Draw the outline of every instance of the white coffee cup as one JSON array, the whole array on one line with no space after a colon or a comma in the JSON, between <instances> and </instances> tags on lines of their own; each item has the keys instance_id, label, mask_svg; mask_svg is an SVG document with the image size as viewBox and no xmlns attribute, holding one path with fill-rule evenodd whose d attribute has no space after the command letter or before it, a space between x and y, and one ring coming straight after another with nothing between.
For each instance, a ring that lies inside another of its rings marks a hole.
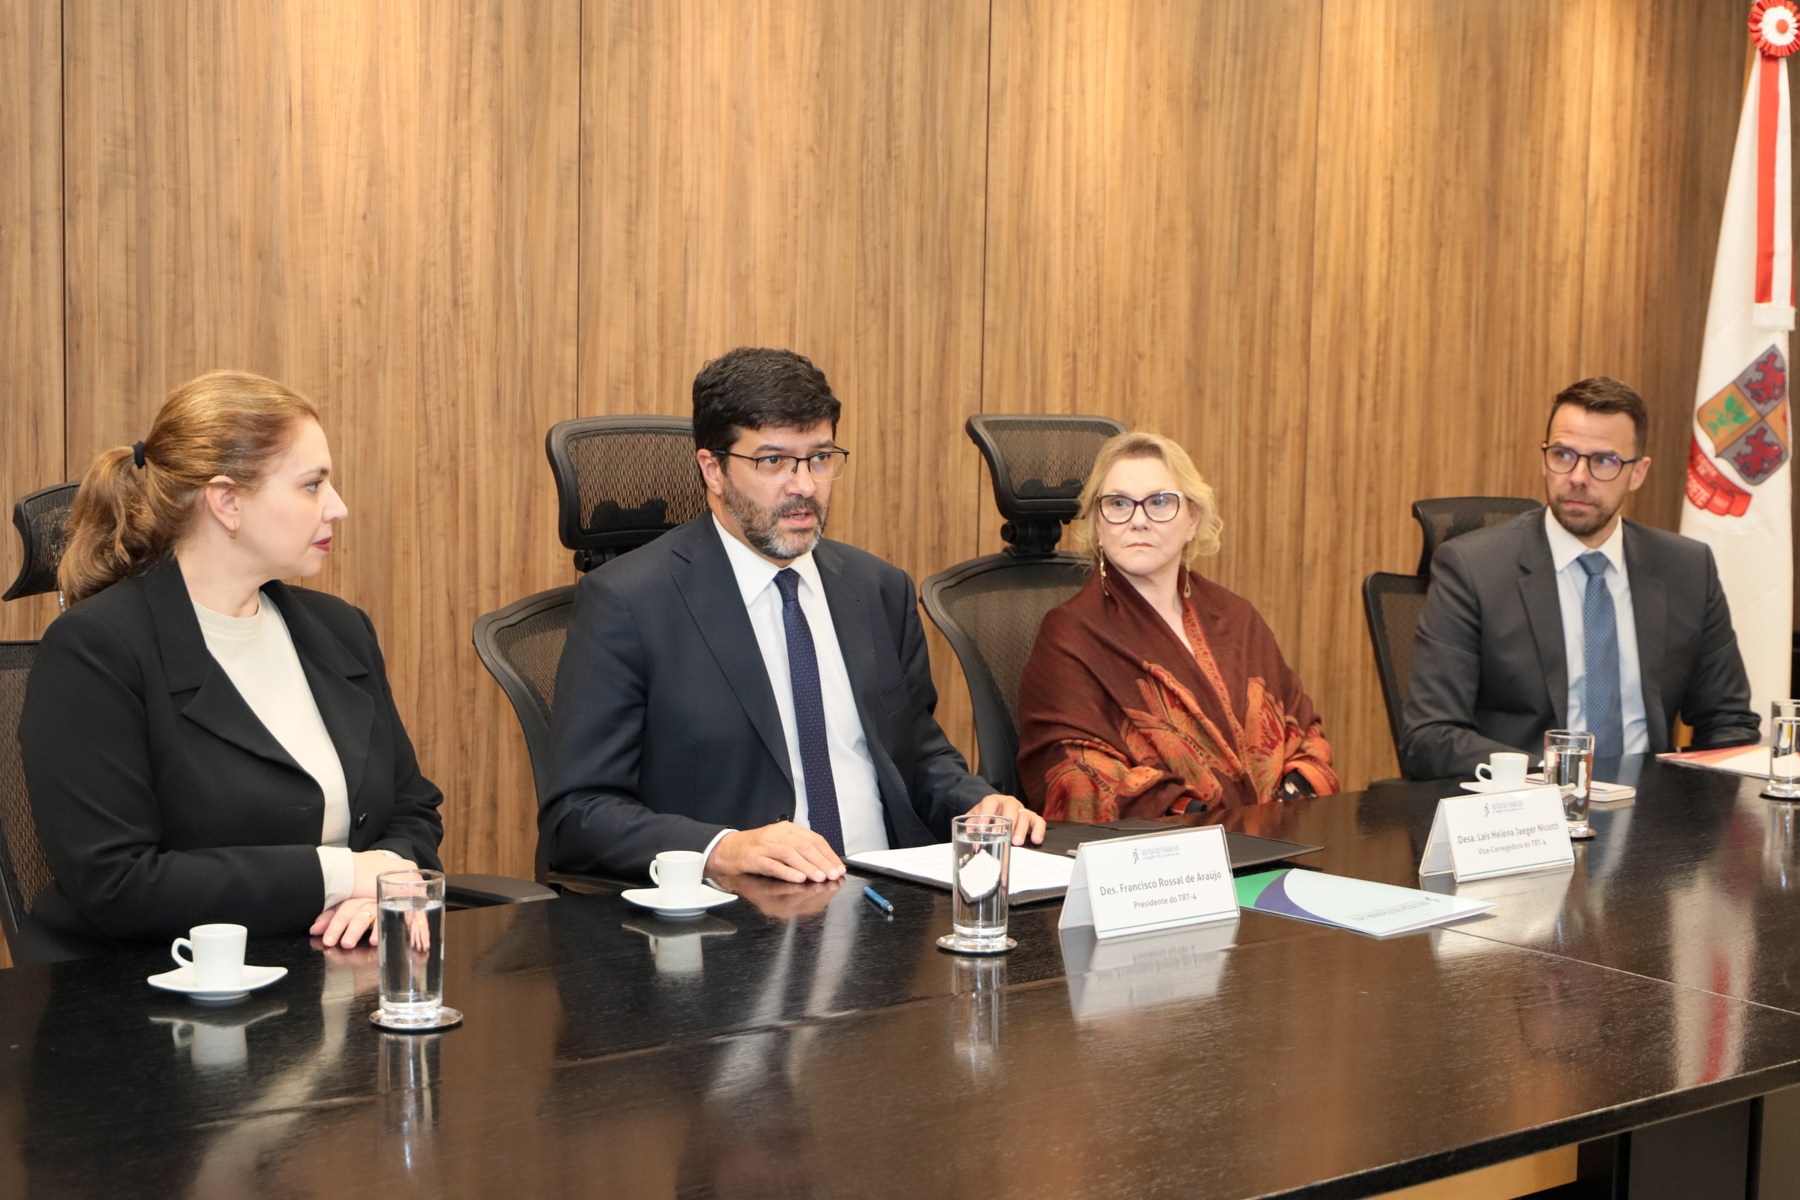
<instances>
[{"instance_id":1,"label":"white coffee cup","mask_svg":"<svg viewBox=\"0 0 1800 1200\"><path fill-rule=\"evenodd\" d=\"M1493 752L1488 763L1479 764L1474 771L1477 779L1491 784L1497 789L1520 788L1524 786L1529 760L1528 754L1517 752Z\"/></svg>"},{"instance_id":2,"label":"white coffee cup","mask_svg":"<svg viewBox=\"0 0 1800 1200\"><path fill-rule=\"evenodd\" d=\"M675 905L699 901L705 858L699 851L667 851L658 854L650 866L649 874L663 894L663 898Z\"/></svg>"},{"instance_id":3,"label":"white coffee cup","mask_svg":"<svg viewBox=\"0 0 1800 1200\"><path fill-rule=\"evenodd\" d=\"M178 966L192 968L197 989L204 991L230 991L241 989L247 931L246 927L236 924L209 924L191 928L189 937L175 939L171 947L171 956ZM179 952L185 946L193 957L185 959Z\"/></svg>"}]
</instances>

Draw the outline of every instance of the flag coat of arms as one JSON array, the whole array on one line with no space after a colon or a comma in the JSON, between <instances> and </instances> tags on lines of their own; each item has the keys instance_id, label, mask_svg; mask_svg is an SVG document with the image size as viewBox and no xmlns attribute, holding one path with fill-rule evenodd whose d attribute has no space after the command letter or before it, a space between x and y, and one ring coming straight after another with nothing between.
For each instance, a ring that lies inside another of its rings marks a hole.
<instances>
[{"instance_id":1,"label":"flag coat of arms","mask_svg":"<svg viewBox=\"0 0 1800 1200\"><path fill-rule=\"evenodd\" d=\"M1757 58L1748 82L1727 189L1704 338L1687 466L1680 532L1712 546L1752 690L1754 711L1767 715L1771 700L1789 697L1793 616L1791 477L1792 438L1788 389L1789 333L1794 328L1791 130L1786 58L1800 47L1800 0L1757 0L1749 21Z\"/></svg>"}]
</instances>

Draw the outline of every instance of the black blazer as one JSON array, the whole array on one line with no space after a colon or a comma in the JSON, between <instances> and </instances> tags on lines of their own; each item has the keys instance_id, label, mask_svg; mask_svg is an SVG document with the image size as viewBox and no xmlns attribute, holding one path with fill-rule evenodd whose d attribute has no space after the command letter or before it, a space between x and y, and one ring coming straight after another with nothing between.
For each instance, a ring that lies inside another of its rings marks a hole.
<instances>
[{"instance_id":1,"label":"black blazer","mask_svg":"<svg viewBox=\"0 0 1800 1200\"><path fill-rule=\"evenodd\" d=\"M538 822L553 868L639 877L657 852L674 849L703 850L724 827L747 829L793 817L796 799L778 707L729 559L710 512L591 572L581 580L555 687L551 772ZM901 847L948 840L950 817L965 812L994 789L974 775L933 718L936 696L911 580L904 572L861 550L822 540L814 552L876 772L890 846Z\"/></svg>"},{"instance_id":2,"label":"black blazer","mask_svg":"<svg viewBox=\"0 0 1800 1200\"><path fill-rule=\"evenodd\" d=\"M325 814L323 792L259 721L206 646L179 566L172 557L141 575L121 581L67 610L46 632L29 677L19 735L36 826L58 884L35 904L32 918L55 932L115 941L171 938L202 922L235 922L257 934L304 931L324 907L323 881L316 851ZM332 596L271 582L264 589L282 615L345 774L351 811L349 845L353 851L387 848L426 867L438 868L441 792L422 775L394 703L373 629L364 612Z\"/></svg>"},{"instance_id":3,"label":"black blazer","mask_svg":"<svg viewBox=\"0 0 1800 1200\"><path fill-rule=\"evenodd\" d=\"M1563 726L1567 713L1568 675L1557 583L1541 509L1445 543L1433 557L1431 586L1417 632L1399 756L1406 777L1425 779L1468 774L1494 751L1519 749L1540 756L1544 731ZM1761 729L1711 550L1703 543L1626 520L1624 550L1630 584L1650 752L1671 750L1673 720L1678 714L1693 727L1695 749L1755 743Z\"/></svg>"}]
</instances>

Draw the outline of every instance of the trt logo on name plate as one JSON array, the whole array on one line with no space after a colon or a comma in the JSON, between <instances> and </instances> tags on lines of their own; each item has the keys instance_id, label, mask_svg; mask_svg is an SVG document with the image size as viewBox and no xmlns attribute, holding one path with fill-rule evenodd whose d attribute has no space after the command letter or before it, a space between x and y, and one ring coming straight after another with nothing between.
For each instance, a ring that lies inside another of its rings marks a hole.
<instances>
[{"instance_id":1,"label":"trt logo on name plate","mask_svg":"<svg viewBox=\"0 0 1800 1200\"><path fill-rule=\"evenodd\" d=\"M1097 939L1236 918L1238 907L1224 831L1214 826L1167 834L1157 833L1081 844L1058 927L1064 929L1092 924Z\"/></svg>"}]
</instances>

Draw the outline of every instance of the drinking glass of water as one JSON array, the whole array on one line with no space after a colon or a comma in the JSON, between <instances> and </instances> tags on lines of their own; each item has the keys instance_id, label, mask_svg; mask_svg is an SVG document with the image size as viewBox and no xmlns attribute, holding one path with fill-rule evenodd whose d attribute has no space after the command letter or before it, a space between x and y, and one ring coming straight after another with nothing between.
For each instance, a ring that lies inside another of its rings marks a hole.
<instances>
[{"instance_id":1,"label":"drinking glass of water","mask_svg":"<svg viewBox=\"0 0 1800 1200\"><path fill-rule=\"evenodd\" d=\"M997 954L1013 948L1017 943L1007 936L1008 912L1008 875L1012 828L1011 819L996 815L964 815L952 820L952 934L937 939L940 946L953 952L969 954Z\"/></svg>"},{"instance_id":2,"label":"drinking glass of water","mask_svg":"<svg viewBox=\"0 0 1800 1200\"><path fill-rule=\"evenodd\" d=\"M1544 763L1544 779L1560 789L1569 836L1573 839L1592 838L1595 832L1588 824L1589 803L1595 738L1591 732L1564 730L1549 730L1545 736Z\"/></svg>"},{"instance_id":3,"label":"drinking glass of water","mask_svg":"<svg viewBox=\"0 0 1800 1200\"><path fill-rule=\"evenodd\" d=\"M1763 794L1768 797L1787 800L1800 800L1800 716L1777 716L1774 721L1774 739L1771 748L1771 759L1768 785Z\"/></svg>"},{"instance_id":4,"label":"drinking glass of water","mask_svg":"<svg viewBox=\"0 0 1800 1200\"><path fill-rule=\"evenodd\" d=\"M462 1014L443 1005L443 989L445 877L441 870L405 869L380 874L376 880L379 939L380 1006L371 1016L372 1022L385 1028L405 1031L439 1029L461 1022Z\"/></svg>"}]
</instances>

